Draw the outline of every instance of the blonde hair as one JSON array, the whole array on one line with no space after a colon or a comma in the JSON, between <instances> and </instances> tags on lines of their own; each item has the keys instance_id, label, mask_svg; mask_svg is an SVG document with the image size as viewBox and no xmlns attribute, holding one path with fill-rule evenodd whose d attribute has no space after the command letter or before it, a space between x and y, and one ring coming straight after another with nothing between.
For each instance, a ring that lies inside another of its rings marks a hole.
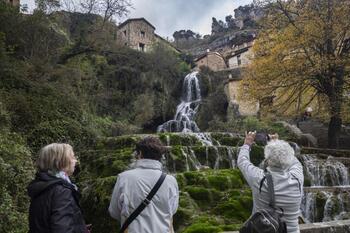
<instances>
[{"instance_id":1,"label":"blonde hair","mask_svg":"<svg viewBox=\"0 0 350 233\"><path fill-rule=\"evenodd\" d=\"M47 145L40 150L38 158L36 162L37 168L40 171L49 171L57 172L67 168L71 165L72 161L72 157L74 154L72 146L68 144L60 143L53 143L48 145Z\"/></svg>"}]
</instances>

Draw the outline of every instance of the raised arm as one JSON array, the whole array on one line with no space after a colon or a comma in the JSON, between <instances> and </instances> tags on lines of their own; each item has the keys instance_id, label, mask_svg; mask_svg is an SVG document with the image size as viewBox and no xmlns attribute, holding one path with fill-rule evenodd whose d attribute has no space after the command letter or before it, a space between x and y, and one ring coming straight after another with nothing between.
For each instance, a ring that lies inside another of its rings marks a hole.
<instances>
[{"instance_id":1,"label":"raised arm","mask_svg":"<svg viewBox=\"0 0 350 233\"><path fill-rule=\"evenodd\" d=\"M237 165L240 170L245 178L250 187L253 188L253 187L258 188L258 184L261 179L263 178L264 174L263 170L257 167L253 164L251 163L250 158L250 148L254 141L255 136L255 132L249 132L246 136L244 143L244 144L240 149L240 150L237 161Z\"/></svg>"},{"instance_id":2,"label":"raised arm","mask_svg":"<svg viewBox=\"0 0 350 233\"><path fill-rule=\"evenodd\" d=\"M262 178L263 178L264 174L263 170L257 167L253 164L251 163L250 158L250 146L245 144L240 149L240 150L237 161L238 168L239 168L247 182L251 188L253 187L258 188L258 184Z\"/></svg>"}]
</instances>

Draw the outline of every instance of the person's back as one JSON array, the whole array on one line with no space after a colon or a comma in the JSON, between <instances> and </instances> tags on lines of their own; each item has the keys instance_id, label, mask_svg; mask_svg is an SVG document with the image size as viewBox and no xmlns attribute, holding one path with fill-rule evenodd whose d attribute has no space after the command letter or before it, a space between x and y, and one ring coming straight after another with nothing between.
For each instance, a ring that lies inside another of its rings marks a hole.
<instances>
[{"instance_id":1,"label":"person's back","mask_svg":"<svg viewBox=\"0 0 350 233\"><path fill-rule=\"evenodd\" d=\"M265 149L265 158L269 165L267 169L271 174L273 179L275 195L276 207L283 209L284 215L283 219L284 219L287 225L287 229L288 233L299 233L298 218L300 214L300 207L302 195L303 177L303 171L301 163L295 158L293 150L287 143L279 140L270 143ZM254 213L258 210L269 208L269 195L267 189L267 183L266 178L262 184L260 183L264 178L264 170L255 166L250 162L249 153L250 149L248 143L246 145L242 146L238 158L237 164L252 190L254 206L252 212ZM289 152L283 155L286 148Z\"/></svg>"},{"instance_id":2,"label":"person's back","mask_svg":"<svg viewBox=\"0 0 350 233\"><path fill-rule=\"evenodd\" d=\"M111 216L123 224L129 216L140 204L147 196L158 180L162 173L162 165L157 159L148 159L143 157L138 159L134 165L134 169L126 171L118 175L118 179L113 192L109 209ZM178 206L178 186L176 180L173 176L167 175L164 181L150 203L128 227L128 233L134 233L173 232L172 222L172 218L176 211ZM148 147L153 143L146 142L147 146ZM150 140L147 138L143 140Z\"/></svg>"},{"instance_id":3,"label":"person's back","mask_svg":"<svg viewBox=\"0 0 350 233\"><path fill-rule=\"evenodd\" d=\"M287 225L288 232L299 232L298 223L298 217L300 214L300 207L302 195L302 191L299 182L300 177L298 179L293 176L291 172L287 171L284 172L280 171L275 171L268 169L272 176L274 184L276 206L283 209L283 218ZM269 194L267 188L267 184L266 180L262 185L261 189L261 193L259 189L260 184L258 178L256 183L252 188L253 192L254 208L253 212L263 209L269 209ZM260 178L263 179L263 176Z\"/></svg>"}]
</instances>

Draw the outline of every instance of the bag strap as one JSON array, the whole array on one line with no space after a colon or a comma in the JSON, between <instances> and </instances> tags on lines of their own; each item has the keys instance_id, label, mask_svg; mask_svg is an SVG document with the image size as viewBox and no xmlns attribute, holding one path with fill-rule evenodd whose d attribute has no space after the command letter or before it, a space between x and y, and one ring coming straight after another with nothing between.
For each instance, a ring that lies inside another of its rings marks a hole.
<instances>
[{"instance_id":1,"label":"bag strap","mask_svg":"<svg viewBox=\"0 0 350 233\"><path fill-rule=\"evenodd\" d=\"M146 208L151 201L153 197L157 192L162 184L166 177L166 175L163 171L160 177L152 189L147 196L141 203L130 215L125 221L124 223L119 231L119 233L123 233L135 218Z\"/></svg>"},{"instance_id":2,"label":"bag strap","mask_svg":"<svg viewBox=\"0 0 350 233\"><path fill-rule=\"evenodd\" d=\"M268 192L270 199L270 204L269 202L270 207L273 207L271 208L276 209L275 201L275 197L274 186L272 176L270 172L266 171L265 170L265 175L267 182L267 186Z\"/></svg>"}]
</instances>

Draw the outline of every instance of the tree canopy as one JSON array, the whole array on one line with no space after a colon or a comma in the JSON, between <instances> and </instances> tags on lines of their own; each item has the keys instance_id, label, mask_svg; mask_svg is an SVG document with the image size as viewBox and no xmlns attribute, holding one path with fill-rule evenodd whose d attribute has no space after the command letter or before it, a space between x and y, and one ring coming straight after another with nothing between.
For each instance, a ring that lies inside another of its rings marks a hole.
<instances>
[{"instance_id":1,"label":"tree canopy","mask_svg":"<svg viewBox=\"0 0 350 233\"><path fill-rule=\"evenodd\" d=\"M330 118L329 129L329 143L331 147L336 147L341 127L344 105L349 99L348 93L350 81L349 77L350 65L349 55L350 43L350 2L343 0L305 0L301 1L283 0L269 1L259 1L266 9L266 15L261 23L263 27L254 45L252 62L245 73L244 90L248 90L250 96L261 101L268 99L273 99L272 109L280 113L284 113L292 111L299 111L309 105L318 101L318 105L325 107Z\"/></svg>"}]
</instances>

